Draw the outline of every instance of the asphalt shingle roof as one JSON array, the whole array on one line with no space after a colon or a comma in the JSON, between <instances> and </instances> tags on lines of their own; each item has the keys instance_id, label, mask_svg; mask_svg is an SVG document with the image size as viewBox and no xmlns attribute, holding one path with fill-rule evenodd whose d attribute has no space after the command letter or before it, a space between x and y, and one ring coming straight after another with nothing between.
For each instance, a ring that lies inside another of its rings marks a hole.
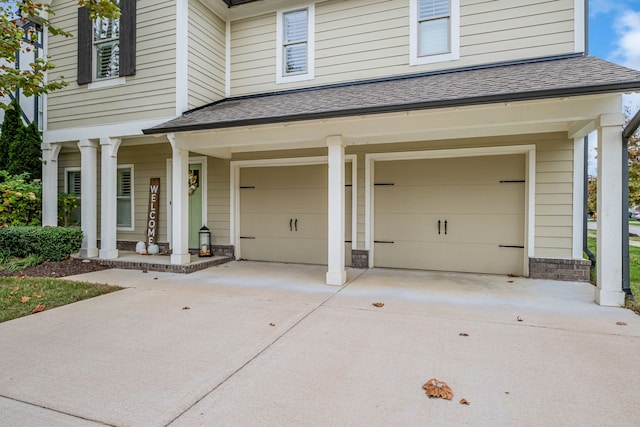
<instances>
[{"instance_id":1,"label":"asphalt shingle roof","mask_svg":"<svg viewBox=\"0 0 640 427\"><path fill-rule=\"evenodd\" d=\"M345 84L227 99L186 112L182 116L145 130L146 134L174 132L254 125L261 124L411 110L557 97L619 92L640 91L640 72L593 57L574 56L561 58L410 76L383 80Z\"/></svg>"}]
</instances>

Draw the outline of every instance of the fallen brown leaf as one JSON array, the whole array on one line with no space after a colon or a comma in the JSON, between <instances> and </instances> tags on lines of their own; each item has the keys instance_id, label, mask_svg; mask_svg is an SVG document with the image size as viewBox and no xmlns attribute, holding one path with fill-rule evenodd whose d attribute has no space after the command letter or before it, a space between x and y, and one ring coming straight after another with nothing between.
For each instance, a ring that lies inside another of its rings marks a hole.
<instances>
[{"instance_id":1,"label":"fallen brown leaf","mask_svg":"<svg viewBox=\"0 0 640 427\"><path fill-rule=\"evenodd\" d=\"M28 296L23 296L20 298L20 302L24 303L28 302L31 298Z\"/></svg>"},{"instance_id":2,"label":"fallen brown leaf","mask_svg":"<svg viewBox=\"0 0 640 427\"><path fill-rule=\"evenodd\" d=\"M622 326L626 326L627 324L628 323L624 322L618 321L620 322L616 322L616 325Z\"/></svg>"},{"instance_id":3,"label":"fallen brown leaf","mask_svg":"<svg viewBox=\"0 0 640 427\"><path fill-rule=\"evenodd\" d=\"M158 277L154 277L153 280L158 280Z\"/></svg>"},{"instance_id":4,"label":"fallen brown leaf","mask_svg":"<svg viewBox=\"0 0 640 427\"><path fill-rule=\"evenodd\" d=\"M34 292L33 297L38 298L42 298L42 295L37 293L35 293Z\"/></svg>"},{"instance_id":5,"label":"fallen brown leaf","mask_svg":"<svg viewBox=\"0 0 640 427\"><path fill-rule=\"evenodd\" d=\"M470 402L463 398L464 399L461 399L459 403L462 405L470 405Z\"/></svg>"},{"instance_id":6,"label":"fallen brown leaf","mask_svg":"<svg viewBox=\"0 0 640 427\"><path fill-rule=\"evenodd\" d=\"M441 398L448 400L452 400L453 394L452 389L443 381L441 381L435 378L432 378L426 382L423 386L423 388L426 392L425 393L428 397Z\"/></svg>"},{"instance_id":7,"label":"fallen brown leaf","mask_svg":"<svg viewBox=\"0 0 640 427\"><path fill-rule=\"evenodd\" d=\"M459 333L459 337L460 336L466 337L469 336L468 333L467 333L461 332L463 333Z\"/></svg>"},{"instance_id":8,"label":"fallen brown leaf","mask_svg":"<svg viewBox=\"0 0 640 427\"><path fill-rule=\"evenodd\" d=\"M519 316L517 316L517 320L518 322L522 322L524 320Z\"/></svg>"},{"instance_id":9,"label":"fallen brown leaf","mask_svg":"<svg viewBox=\"0 0 640 427\"><path fill-rule=\"evenodd\" d=\"M181 309L183 310L190 310L190 307L188 306L186 306Z\"/></svg>"},{"instance_id":10,"label":"fallen brown leaf","mask_svg":"<svg viewBox=\"0 0 640 427\"><path fill-rule=\"evenodd\" d=\"M506 283L514 283L514 281L512 280L510 280Z\"/></svg>"},{"instance_id":11,"label":"fallen brown leaf","mask_svg":"<svg viewBox=\"0 0 640 427\"><path fill-rule=\"evenodd\" d=\"M384 306L384 303L380 302L376 302L372 304L374 306L379 308Z\"/></svg>"},{"instance_id":12,"label":"fallen brown leaf","mask_svg":"<svg viewBox=\"0 0 640 427\"><path fill-rule=\"evenodd\" d=\"M275 327L275 324L273 323L269 323L269 326Z\"/></svg>"},{"instance_id":13,"label":"fallen brown leaf","mask_svg":"<svg viewBox=\"0 0 640 427\"><path fill-rule=\"evenodd\" d=\"M17 285L12 289L11 293L17 292L20 288L19 285Z\"/></svg>"},{"instance_id":14,"label":"fallen brown leaf","mask_svg":"<svg viewBox=\"0 0 640 427\"><path fill-rule=\"evenodd\" d=\"M510 274L509 272L508 277L518 277L518 275L511 273Z\"/></svg>"},{"instance_id":15,"label":"fallen brown leaf","mask_svg":"<svg viewBox=\"0 0 640 427\"><path fill-rule=\"evenodd\" d=\"M46 308L44 304L39 304L33 309L32 314L38 313L44 311Z\"/></svg>"},{"instance_id":16,"label":"fallen brown leaf","mask_svg":"<svg viewBox=\"0 0 640 427\"><path fill-rule=\"evenodd\" d=\"M142 270L142 273L148 273L148 271L146 270Z\"/></svg>"}]
</instances>

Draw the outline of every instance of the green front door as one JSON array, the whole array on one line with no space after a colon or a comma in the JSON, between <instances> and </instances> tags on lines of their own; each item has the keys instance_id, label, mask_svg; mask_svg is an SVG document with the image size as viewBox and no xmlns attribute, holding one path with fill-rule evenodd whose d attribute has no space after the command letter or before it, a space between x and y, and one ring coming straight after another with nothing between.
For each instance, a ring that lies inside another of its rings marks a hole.
<instances>
[{"instance_id":1,"label":"green front door","mask_svg":"<svg viewBox=\"0 0 640 427\"><path fill-rule=\"evenodd\" d=\"M197 249L199 246L198 232L203 225L202 216L202 172L201 164L189 164L189 193L188 200L189 222L189 249Z\"/></svg>"}]
</instances>

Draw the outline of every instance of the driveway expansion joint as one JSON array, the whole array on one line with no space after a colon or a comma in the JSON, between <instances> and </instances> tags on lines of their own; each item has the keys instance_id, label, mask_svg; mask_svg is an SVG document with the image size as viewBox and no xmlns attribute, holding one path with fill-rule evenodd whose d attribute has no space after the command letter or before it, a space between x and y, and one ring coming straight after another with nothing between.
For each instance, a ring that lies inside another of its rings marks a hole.
<instances>
[{"instance_id":1,"label":"driveway expansion joint","mask_svg":"<svg viewBox=\"0 0 640 427\"><path fill-rule=\"evenodd\" d=\"M77 419L80 420L87 421L105 426L106 427L117 427L117 426L100 421L70 413L56 409L15 398L1 394L0 393L0 398L2 398L30 406L39 408Z\"/></svg>"}]
</instances>

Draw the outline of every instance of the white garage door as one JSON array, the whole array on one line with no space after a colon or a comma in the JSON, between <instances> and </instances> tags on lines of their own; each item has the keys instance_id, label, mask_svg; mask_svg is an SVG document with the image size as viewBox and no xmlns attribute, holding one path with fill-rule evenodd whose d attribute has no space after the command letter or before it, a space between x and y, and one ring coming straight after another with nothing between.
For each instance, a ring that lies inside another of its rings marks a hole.
<instances>
[{"instance_id":1,"label":"white garage door","mask_svg":"<svg viewBox=\"0 0 640 427\"><path fill-rule=\"evenodd\" d=\"M374 266L385 267L507 274L522 274L524 265L525 161L524 155L506 155L463 158L389 161L376 161L375 166L374 209Z\"/></svg>"},{"instance_id":2,"label":"white garage door","mask_svg":"<svg viewBox=\"0 0 640 427\"><path fill-rule=\"evenodd\" d=\"M240 235L241 255L243 259L253 260L319 264L327 264L327 241L328 227L327 206L328 202L327 181L328 168L326 164L317 165L265 167L250 167L242 168L240 174ZM350 186L346 186L345 193L348 200L346 207L346 231L349 237L346 242L345 259L350 265L351 249L351 213ZM350 177L350 164L348 166L346 176Z\"/></svg>"}]
</instances>

